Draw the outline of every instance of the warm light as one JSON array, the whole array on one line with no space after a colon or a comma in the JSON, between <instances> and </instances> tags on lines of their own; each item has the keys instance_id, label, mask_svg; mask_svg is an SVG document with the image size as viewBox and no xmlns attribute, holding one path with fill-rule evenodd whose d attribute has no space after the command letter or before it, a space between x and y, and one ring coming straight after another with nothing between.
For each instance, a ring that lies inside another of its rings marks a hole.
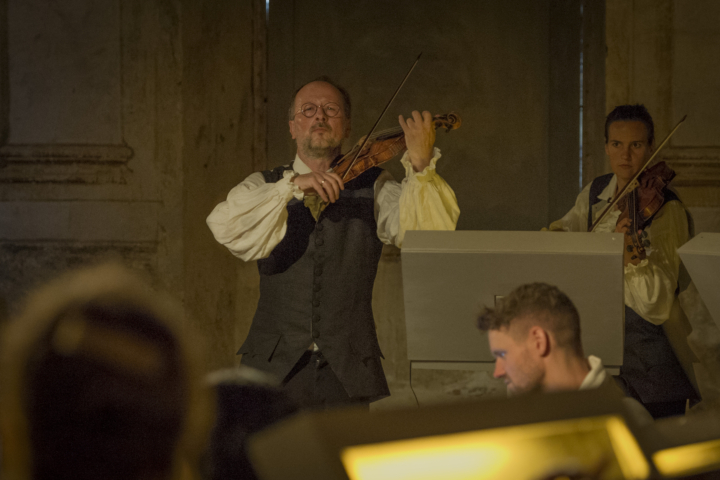
<instances>
[{"instance_id":1,"label":"warm light","mask_svg":"<svg viewBox=\"0 0 720 480\"><path fill-rule=\"evenodd\" d=\"M342 461L351 480L479 480L493 478L539 478L551 472L601 471L600 478L645 479L649 474L649 467L638 446L621 418L609 416L574 420L568 420L494 429L350 447L341 452Z\"/></svg>"},{"instance_id":2,"label":"warm light","mask_svg":"<svg viewBox=\"0 0 720 480\"><path fill-rule=\"evenodd\" d=\"M343 455L343 461L347 464L356 466L350 473L350 479L364 479L427 480L443 478L462 480L477 478L476 473L480 470L488 475L496 473L508 459L509 453L503 448L467 439L465 444L461 439L437 437L415 441L409 450L402 445L395 445L395 449L389 444L382 444L366 447L348 449L347 453Z\"/></svg>"},{"instance_id":3,"label":"warm light","mask_svg":"<svg viewBox=\"0 0 720 480\"><path fill-rule=\"evenodd\" d=\"M626 478L631 479L643 479L648 477L650 473L650 469L639 445L634 437L630 432L623 420L617 417L610 417L607 422L607 429L619 464L622 471Z\"/></svg>"},{"instance_id":4,"label":"warm light","mask_svg":"<svg viewBox=\"0 0 720 480\"><path fill-rule=\"evenodd\" d=\"M665 476L681 476L704 472L720 468L720 440L714 440L705 442L671 448L659 451L653 454L653 460L659 472Z\"/></svg>"}]
</instances>

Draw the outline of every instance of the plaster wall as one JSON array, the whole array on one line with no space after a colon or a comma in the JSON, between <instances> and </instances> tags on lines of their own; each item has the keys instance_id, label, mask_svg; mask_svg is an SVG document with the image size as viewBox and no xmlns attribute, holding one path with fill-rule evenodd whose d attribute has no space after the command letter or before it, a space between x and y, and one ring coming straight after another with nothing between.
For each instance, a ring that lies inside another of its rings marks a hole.
<instances>
[{"instance_id":1,"label":"plaster wall","mask_svg":"<svg viewBox=\"0 0 720 480\"><path fill-rule=\"evenodd\" d=\"M420 52L423 57L380 123L377 130L398 126L398 114L408 115L414 110L428 110L434 113L457 112L463 119L463 127L448 133L438 132L436 144L444 153L437 169L455 190L462 212L459 222L460 229L540 229L548 220L548 128L550 79L549 34L549 1L457 2L450 8L438 2L370 2L364 9L347 2L277 0L271 3L269 23L269 162L273 167L293 158L295 150L288 134L287 109L295 88L321 75L328 75L347 88L354 102L351 143L367 133ZM384 165L399 181L405 174L398 161ZM329 20L320 28L316 18L319 11ZM526 195L508 195L508 184Z\"/></svg>"},{"instance_id":2,"label":"plaster wall","mask_svg":"<svg viewBox=\"0 0 720 480\"><path fill-rule=\"evenodd\" d=\"M257 298L257 276L255 264L241 262L215 241L205 222L207 216L217 204L224 200L229 190L253 171L253 125L254 119L252 62L253 58L253 2L186 0L183 5L182 51L183 55L182 116L183 160L181 170L184 180L181 194L183 209L183 250L185 305L187 314L198 322L197 329L207 344L207 369L231 366L236 362L235 353L245 337Z\"/></svg>"}]
</instances>

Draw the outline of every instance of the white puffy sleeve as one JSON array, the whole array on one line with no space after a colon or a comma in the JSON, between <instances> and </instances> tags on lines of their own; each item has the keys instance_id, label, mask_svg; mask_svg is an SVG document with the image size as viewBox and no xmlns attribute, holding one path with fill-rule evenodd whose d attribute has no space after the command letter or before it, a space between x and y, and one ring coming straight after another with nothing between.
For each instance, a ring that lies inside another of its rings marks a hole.
<instances>
[{"instance_id":1,"label":"white puffy sleeve","mask_svg":"<svg viewBox=\"0 0 720 480\"><path fill-rule=\"evenodd\" d=\"M552 231L581 232L587 231L587 219L589 207L589 192L592 182L585 186L585 187L577 197L575 204L567 214L559 220L552 222L548 229Z\"/></svg>"},{"instance_id":2,"label":"white puffy sleeve","mask_svg":"<svg viewBox=\"0 0 720 480\"><path fill-rule=\"evenodd\" d=\"M245 261L249 261L266 258L285 235L287 227L287 203L297 194L302 194L290 180L294 174L292 170L286 170L282 179L275 183L266 183L261 173L253 173L229 192L226 200L217 205L207 218L206 222L218 242L228 248L232 254Z\"/></svg>"},{"instance_id":3,"label":"white puffy sleeve","mask_svg":"<svg viewBox=\"0 0 720 480\"><path fill-rule=\"evenodd\" d=\"M384 172L375 182L375 213L378 227L377 232L379 239L385 243L401 247L407 230L455 230L460 211L454 191L436 171L436 164L441 155L439 148L434 148L433 157L427 167L421 172L415 172L406 152L401 161L405 168L406 176L400 183L394 181L388 172Z\"/></svg>"}]
</instances>

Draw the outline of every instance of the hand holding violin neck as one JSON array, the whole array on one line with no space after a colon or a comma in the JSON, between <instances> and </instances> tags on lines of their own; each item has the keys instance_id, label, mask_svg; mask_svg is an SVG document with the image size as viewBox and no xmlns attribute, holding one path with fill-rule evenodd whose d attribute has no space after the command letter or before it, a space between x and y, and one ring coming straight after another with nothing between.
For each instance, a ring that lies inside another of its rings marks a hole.
<instances>
[{"instance_id":1,"label":"hand holding violin neck","mask_svg":"<svg viewBox=\"0 0 720 480\"><path fill-rule=\"evenodd\" d=\"M346 183L355 178L370 168L383 164L406 150L406 134L400 126L375 133L364 143L364 137L347 153L333 162L332 166L333 172L337 173ZM431 129L442 128L449 130L458 128L461 123L459 116L453 113L430 118ZM430 144L430 156L427 159L428 164L432 157L432 144ZM425 128L424 125L418 128ZM359 150L362 145L362 151Z\"/></svg>"},{"instance_id":2,"label":"hand holding violin neck","mask_svg":"<svg viewBox=\"0 0 720 480\"><path fill-rule=\"evenodd\" d=\"M421 114L417 111L412 111L412 118L405 119L401 114L399 117L399 123L405 135L405 140L411 164L416 172L421 172L428 166L433 155L435 139L435 129L433 123L433 118L430 112L425 111Z\"/></svg>"}]
</instances>

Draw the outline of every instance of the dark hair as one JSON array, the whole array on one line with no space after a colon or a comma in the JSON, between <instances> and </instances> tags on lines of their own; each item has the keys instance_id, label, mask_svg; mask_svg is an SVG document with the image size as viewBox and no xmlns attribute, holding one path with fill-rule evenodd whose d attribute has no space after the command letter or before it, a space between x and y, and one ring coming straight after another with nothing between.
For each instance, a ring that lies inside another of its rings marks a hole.
<instances>
[{"instance_id":1,"label":"dark hair","mask_svg":"<svg viewBox=\"0 0 720 480\"><path fill-rule=\"evenodd\" d=\"M88 480L99 478L114 480L150 477L166 477L175 472L182 460L195 461L188 457L199 455L209 422L205 410L212 411L197 383L197 368L184 340L176 333L182 312L144 282L120 266L105 265L73 273L59 279L30 297L24 315L10 324L3 340L3 389L1 414L4 420L22 418L22 423L3 424L3 435L12 435L17 458L2 466L9 477L26 478L18 472L31 471L30 479Z\"/></svg>"},{"instance_id":2,"label":"dark hair","mask_svg":"<svg viewBox=\"0 0 720 480\"><path fill-rule=\"evenodd\" d=\"M309 84L315 82L324 82L329 84L339 91L343 99L343 109L347 119L351 119L351 99L347 90L329 77L323 75L303 84L294 91L289 108L289 120L293 121L295 113L295 100L297 95L300 90Z\"/></svg>"},{"instance_id":3,"label":"dark hair","mask_svg":"<svg viewBox=\"0 0 720 480\"><path fill-rule=\"evenodd\" d=\"M216 386L217 396L217 421L210 439L205 477L209 480L242 479L249 480L257 480L258 476L253 467L247 453L248 437L297 412L299 408L290 397L278 388L251 382L244 384L226 381Z\"/></svg>"},{"instance_id":4,"label":"dark hair","mask_svg":"<svg viewBox=\"0 0 720 480\"><path fill-rule=\"evenodd\" d=\"M634 105L623 105L617 106L610 112L606 118L605 127L605 142L608 143L608 133L609 127L613 122L620 121L640 121L645 125L648 135L648 145L652 145L654 141L654 126L653 119L643 104L636 104Z\"/></svg>"},{"instance_id":5,"label":"dark hair","mask_svg":"<svg viewBox=\"0 0 720 480\"><path fill-rule=\"evenodd\" d=\"M544 283L531 283L518 287L500 301L494 310L486 306L477 319L477 327L483 331L509 329L513 326L521 326L520 330L513 329L513 333L524 334L534 325L540 326L551 333L559 347L573 350L578 356L583 356L580 327L580 319L577 310L571 300L561 291L557 287Z\"/></svg>"}]
</instances>

